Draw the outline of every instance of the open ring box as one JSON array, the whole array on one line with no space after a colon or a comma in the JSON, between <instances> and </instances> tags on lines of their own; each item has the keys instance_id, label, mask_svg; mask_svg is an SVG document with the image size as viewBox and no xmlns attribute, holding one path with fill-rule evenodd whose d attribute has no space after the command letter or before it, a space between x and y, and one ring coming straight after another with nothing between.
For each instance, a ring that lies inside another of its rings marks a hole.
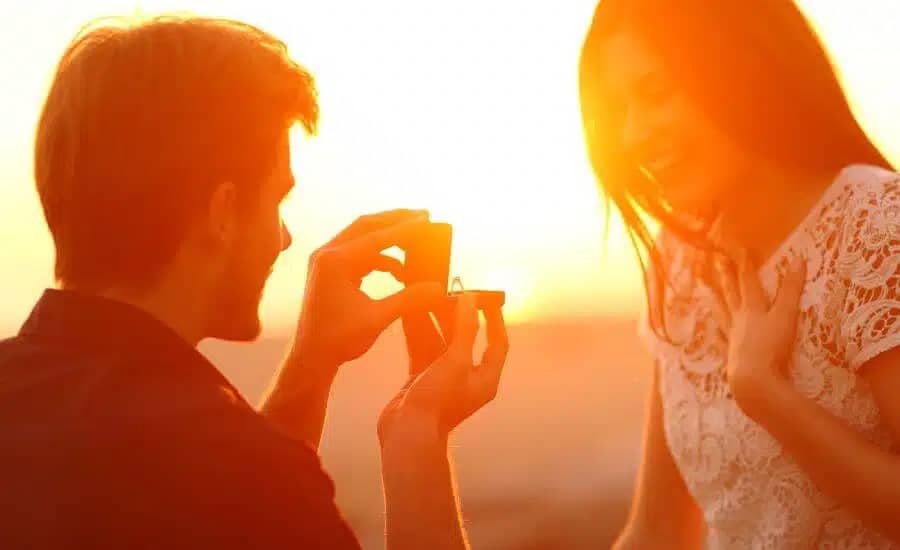
<instances>
[{"instance_id":1,"label":"open ring box","mask_svg":"<svg viewBox=\"0 0 900 550\"><path fill-rule=\"evenodd\" d=\"M447 223L430 223L417 237L415 241L407 244L405 252L405 278L407 283L426 282L434 281L448 288L446 307L434 313L445 334L452 327L454 306L458 298L463 295L475 295L476 305L481 310L503 307L506 296L505 291L495 290L464 290L459 277L454 278L452 286L450 282L450 265L452 242L452 226Z\"/></svg>"}]
</instances>

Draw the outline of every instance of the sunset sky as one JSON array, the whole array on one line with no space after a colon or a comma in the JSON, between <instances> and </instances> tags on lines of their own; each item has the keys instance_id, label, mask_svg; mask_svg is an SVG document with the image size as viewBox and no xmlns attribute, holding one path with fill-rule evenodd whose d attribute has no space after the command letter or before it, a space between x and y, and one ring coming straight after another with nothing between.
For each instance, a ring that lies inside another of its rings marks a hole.
<instances>
[{"instance_id":1,"label":"sunset sky","mask_svg":"<svg viewBox=\"0 0 900 550\"><path fill-rule=\"evenodd\" d=\"M603 245L603 209L582 148L578 107L576 70L578 50L596 0L380 0L129 1L87 0L72 2L32 0L5 7L0 59L3 88L0 108L0 286L4 293L0 325L4 335L17 328L43 287L51 285L52 247L31 182L31 157L34 126L55 62L80 25L97 16L179 11L239 18L267 29L286 41L293 56L317 76L323 117L318 138L295 140L294 167L299 186L283 213L295 236L295 246L281 259L268 288L263 309L267 331L281 330L295 320L309 251L361 213L399 207L429 208L434 218L455 224L453 273L461 275L467 287L507 289L510 318L518 321L560 316L632 313L642 307L640 276L621 228L615 223ZM900 21L900 3L895 0L859 0L852 4L835 0L806 0L801 3L814 20L841 69L857 112L870 132L893 159L900 159L900 74L895 30ZM394 287L377 277L368 288L378 295Z\"/></svg>"}]
</instances>

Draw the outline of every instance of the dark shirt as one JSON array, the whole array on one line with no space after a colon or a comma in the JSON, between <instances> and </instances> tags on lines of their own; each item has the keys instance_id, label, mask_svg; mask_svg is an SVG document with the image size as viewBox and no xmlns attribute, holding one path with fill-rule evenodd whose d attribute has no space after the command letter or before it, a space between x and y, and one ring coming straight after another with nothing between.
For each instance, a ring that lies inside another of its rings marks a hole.
<instances>
[{"instance_id":1,"label":"dark shirt","mask_svg":"<svg viewBox=\"0 0 900 550\"><path fill-rule=\"evenodd\" d=\"M334 504L334 487L311 447L282 433L256 412L210 362L169 328L137 308L97 297L65 291L46 290L17 336L0 343L0 548L279 548L356 549L360 547Z\"/></svg>"}]
</instances>

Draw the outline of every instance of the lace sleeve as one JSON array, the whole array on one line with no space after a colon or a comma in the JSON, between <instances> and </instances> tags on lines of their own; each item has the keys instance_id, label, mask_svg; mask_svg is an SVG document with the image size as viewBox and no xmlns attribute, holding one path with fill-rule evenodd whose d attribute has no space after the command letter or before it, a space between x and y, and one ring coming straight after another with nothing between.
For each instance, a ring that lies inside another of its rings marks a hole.
<instances>
[{"instance_id":1,"label":"lace sleeve","mask_svg":"<svg viewBox=\"0 0 900 550\"><path fill-rule=\"evenodd\" d=\"M647 307L645 305L638 320L637 329L637 333L640 341L646 351L655 356L658 344L658 337L653 328L650 317L650 313Z\"/></svg>"},{"instance_id":2,"label":"lace sleeve","mask_svg":"<svg viewBox=\"0 0 900 550\"><path fill-rule=\"evenodd\" d=\"M895 174L878 182L863 184L849 206L837 260L837 274L842 290L845 294L839 328L846 363L850 369L855 371L872 358L900 344L900 177Z\"/></svg>"}]
</instances>

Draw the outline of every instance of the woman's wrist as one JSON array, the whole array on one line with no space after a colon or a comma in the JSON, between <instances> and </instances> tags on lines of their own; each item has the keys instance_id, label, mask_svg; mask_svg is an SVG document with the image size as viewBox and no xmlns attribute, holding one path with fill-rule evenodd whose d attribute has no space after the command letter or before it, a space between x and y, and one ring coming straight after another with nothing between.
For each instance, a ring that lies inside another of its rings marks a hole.
<instances>
[{"instance_id":1,"label":"woman's wrist","mask_svg":"<svg viewBox=\"0 0 900 550\"><path fill-rule=\"evenodd\" d=\"M796 392L790 380L778 374L779 369L761 368L759 369L750 369L743 371L751 374L734 379L729 379L729 385L733 396L738 405L746 415L762 424L766 418L783 403L796 397Z\"/></svg>"}]
</instances>

